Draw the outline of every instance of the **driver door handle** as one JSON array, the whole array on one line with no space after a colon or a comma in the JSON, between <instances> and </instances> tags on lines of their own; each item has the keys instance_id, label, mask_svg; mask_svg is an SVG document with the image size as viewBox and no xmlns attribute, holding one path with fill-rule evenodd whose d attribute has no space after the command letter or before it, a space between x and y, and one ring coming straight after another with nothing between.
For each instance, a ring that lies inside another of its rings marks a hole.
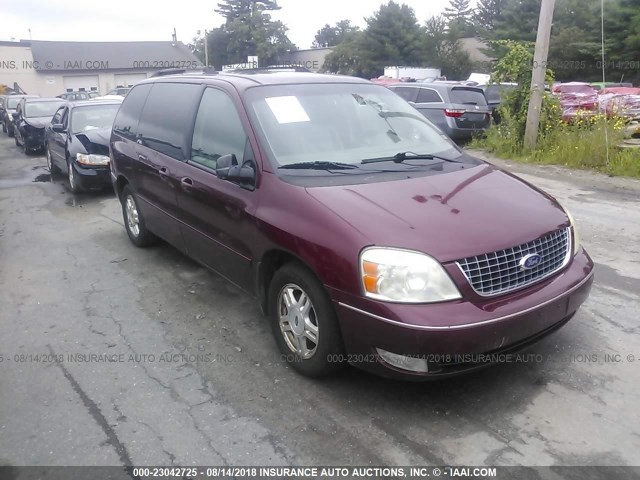
<instances>
[{"instance_id":1,"label":"driver door handle","mask_svg":"<svg viewBox=\"0 0 640 480\"><path fill-rule=\"evenodd\" d=\"M185 190L189 190L193 188L194 184L192 179L188 177L183 177L181 180L181 185Z\"/></svg>"}]
</instances>

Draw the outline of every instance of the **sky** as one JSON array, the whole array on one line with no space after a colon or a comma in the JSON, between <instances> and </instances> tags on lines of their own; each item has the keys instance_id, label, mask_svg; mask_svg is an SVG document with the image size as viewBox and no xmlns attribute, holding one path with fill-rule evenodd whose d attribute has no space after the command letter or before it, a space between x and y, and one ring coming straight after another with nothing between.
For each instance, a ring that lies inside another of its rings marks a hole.
<instances>
[{"instance_id":1,"label":"sky","mask_svg":"<svg viewBox=\"0 0 640 480\"><path fill-rule=\"evenodd\" d=\"M101 2L94 7L89 3L79 3L75 0L0 0L3 20L0 41L30 39L30 28L32 40L103 41L123 41L170 40L174 26L177 31L178 40L188 43L197 35L197 31L217 27L223 23L223 19L214 12L218 0L184 0L168 2L161 0L131 0L125 4L117 2L113 4ZM272 16L289 26L289 38L301 49L310 48L316 32L327 23L332 25L344 18L361 27L365 26L364 17L370 17L385 0L279 0L280 11L272 12ZM405 0L399 1L414 8L418 21L422 24L430 17L443 12L450 0Z\"/></svg>"}]
</instances>

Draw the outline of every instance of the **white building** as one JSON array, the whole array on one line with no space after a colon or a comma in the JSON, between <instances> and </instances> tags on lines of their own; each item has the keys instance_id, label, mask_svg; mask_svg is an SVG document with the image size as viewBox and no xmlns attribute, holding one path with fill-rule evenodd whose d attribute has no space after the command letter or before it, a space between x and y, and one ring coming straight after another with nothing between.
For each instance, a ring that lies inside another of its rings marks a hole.
<instances>
[{"instance_id":1,"label":"white building","mask_svg":"<svg viewBox=\"0 0 640 480\"><path fill-rule=\"evenodd\" d=\"M201 68L202 64L182 42L162 41L136 42L82 42L28 41L22 40L18 42L0 42L0 84L13 88L15 82L25 93L43 96L55 96L68 91L97 91L103 94L114 88L121 86L130 86L158 71L167 68Z\"/></svg>"}]
</instances>

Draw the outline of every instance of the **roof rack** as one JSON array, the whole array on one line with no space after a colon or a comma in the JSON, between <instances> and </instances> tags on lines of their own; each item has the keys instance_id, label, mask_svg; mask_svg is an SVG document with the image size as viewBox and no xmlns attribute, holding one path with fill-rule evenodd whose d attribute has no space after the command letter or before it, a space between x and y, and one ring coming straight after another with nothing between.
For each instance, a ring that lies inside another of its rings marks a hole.
<instances>
[{"instance_id":1,"label":"roof rack","mask_svg":"<svg viewBox=\"0 0 640 480\"><path fill-rule=\"evenodd\" d=\"M182 68L169 68L160 70L152 74L151 77L159 77L171 75L190 74L199 74L214 75L218 73L216 70L209 67L204 67L200 69L189 70Z\"/></svg>"},{"instance_id":2,"label":"roof rack","mask_svg":"<svg viewBox=\"0 0 640 480\"><path fill-rule=\"evenodd\" d=\"M277 66L270 66L257 68L243 69L233 69L224 71L221 73L248 74L268 73L273 72L293 72L312 73L308 68L297 65L279 65Z\"/></svg>"}]
</instances>

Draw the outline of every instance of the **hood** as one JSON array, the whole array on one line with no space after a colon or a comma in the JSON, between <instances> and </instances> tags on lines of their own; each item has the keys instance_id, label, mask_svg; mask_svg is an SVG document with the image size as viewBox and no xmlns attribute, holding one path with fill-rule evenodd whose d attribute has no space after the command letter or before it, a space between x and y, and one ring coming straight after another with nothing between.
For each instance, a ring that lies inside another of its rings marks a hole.
<instances>
[{"instance_id":1,"label":"hood","mask_svg":"<svg viewBox=\"0 0 640 480\"><path fill-rule=\"evenodd\" d=\"M567 216L554 199L521 180L490 165L484 164L477 167L446 174L397 181L355 185L308 188L306 192L363 234L369 245L387 246L421 251L431 255L443 263L516 246L533 240L569 224Z\"/></svg>"},{"instance_id":2,"label":"hood","mask_svg":"<svg viewBox=\"0 0 640 480\"><path fill-rule=\"evenodd\" d=\"M75 138L82 144L88 154L92 154L109 155L109 142L111 130L110 128L102 128L100 129L92 129L81 133L75 134Z\"/></svg>"},{"instance_id":3,"label":"hood","mask_svg":"<svg viewBox=\"0 0 640 480\"><path fill-rule=\"evenodd\" d=\"M35 128L43 129L50 124L51 120L51 117L30 117L28 118L24 118L24 121L28 124Z\"/></svg>"}]
</instances>

